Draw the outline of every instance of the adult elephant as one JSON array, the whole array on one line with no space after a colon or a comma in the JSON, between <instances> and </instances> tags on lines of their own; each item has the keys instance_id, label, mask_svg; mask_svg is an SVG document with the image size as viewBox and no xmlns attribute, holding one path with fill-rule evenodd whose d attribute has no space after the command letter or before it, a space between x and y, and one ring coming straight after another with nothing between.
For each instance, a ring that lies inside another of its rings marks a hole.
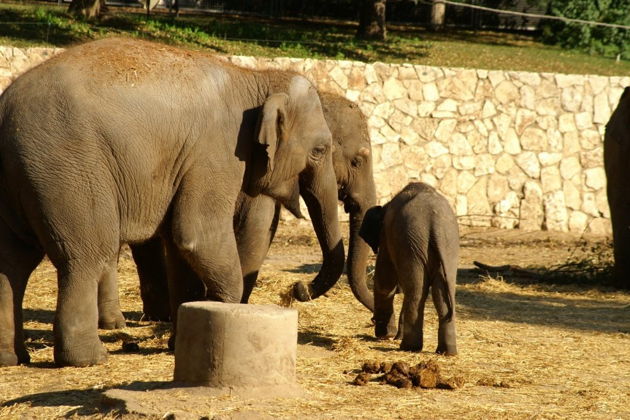
<instances>
[{"instance_id":1,"label":"adult elephant","mask_svg":"<svg viewBox=\"0 0 630 420\"><path fill-rule=\"evenodd\" d=\"M305 78L294 73L274 71L259 72L235 67L210 56L143 41L110 38L72 48L20 76L0 98L0 365L12 365L30 360L23 341L22 300L29 275L46 253L57 270L59 291L54 326L54 355L57 365L85 366L102 362L107 354L98 337L97 288L113 275L121 243L143 242L159 234L166 244L172 299L179 302L195 298L195 290L188 290L189 279L202 279L208 299L229 302L241 301L243 284L233 222L235 204L241 188L253 197L264 193L295 210L297 184L314 216L313 221L325 261L316 281L332 285L343 271L344 253L339 230L331 138L316 90Z\"/></svg>"},{"instance_id":2,"label":"adult elephant","mask_svg":"<svg viewBox=\"0 0 630 420\"><path fill-rule=\"evenodd\" d=\"M350 285L355 296L370 312L374 309L373 297L366 284L366 270L369 253L369 247L358 235L365 212L377 203L373 174L371 146L365 117L356 104L337 94L320 92L320 98L325 118L333 136L333 164L337 183L338 199L343 202L345 211L349 214L349 250L347 262L347 272ZM261 266L277 229L281 204L269 197L261 195L254 197L240 194L233 220L244 283L243 303L247 303L257 278ZM150 320L168 321L170 317L166 271L162 244L159 238L145 242L131 245L132 254L139 274L144 316ZM105 328L118 328L124 326L124 318L118 307L115 279L99 291L100 325ZM328 284L315 282L305 288L298 282L295 287L295 297L302 301L316 298L330 288Z\"/></svg>"},{"instance_id":3,"label":"adult elephant","mask_svg":"<svg viewBox=\"0 0 630 420\"><path fill-rule=\"evenodd\" d=\"M630 162L630 87L626 87L622 94L618 104L606 126L604 142L604 162L607 181L607 195L611 216L613 235L614 257L614 274L616 284L621 288L630 289L630 181L628 177Z\"/></svg>"}]
</instances>

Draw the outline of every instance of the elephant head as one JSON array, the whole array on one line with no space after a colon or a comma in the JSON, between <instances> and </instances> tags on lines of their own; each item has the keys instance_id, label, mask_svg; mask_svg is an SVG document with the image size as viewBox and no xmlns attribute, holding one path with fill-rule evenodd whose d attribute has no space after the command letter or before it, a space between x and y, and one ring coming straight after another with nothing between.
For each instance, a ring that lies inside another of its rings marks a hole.
<instances>
[{"instance_id":1,"label":"elephant head","mask_svg":"<svg viewBox=\"0 0 630 420\"><path fill-rule=\"evenodd\" d=\"M373 163L372 153L366 118L357 105L341 96L329 93L321 93L324 115L333 135L333 162L337 180L338 198L344 205L344 209L349 215L349 247L347 263L347 272L349 283L354 295L364 306L373 311L373 297L366 284L366 270L369 253L368 245L359 237L359 231L366 211L376 204L376 192L373 175Z\"/></svg>"},{"instance_id":2,"label":"elephant head","mask_svg":"<svg viewBox=\"0 0 630 420\"><path fill-rule=\"evenodd\" d=\"M253 196L262 193L279 201L300 218L298 197L301 193L307 206L323 255L323 266L315 279L309 286L298 282L294 288L294 296L301 301L315 298L329 290L339 278L343 270L344 252L339 227L337 209L337 186L332 157L333 147L331 134L322 111L322 107L317 91L304 77L290 74L289 80L283 83L286 73L269 72L271 80L276 81L272 92L267 98L260 112L258 128L257 143L252 153L252 161L246 183L245 192Z\"/></svg>"},{"instance_id":3,"label":"elephant head","mask_svg":"<svg viewBox=\"0 0 630 420\"><path fill-rule=\"evenodd\" d=\"M376 206L369 209L366 213L359 231L359 235L371 248L375 254L378 253L381 233L384 215L384 207L380 206Z\"/></svg>"}]
</instances>

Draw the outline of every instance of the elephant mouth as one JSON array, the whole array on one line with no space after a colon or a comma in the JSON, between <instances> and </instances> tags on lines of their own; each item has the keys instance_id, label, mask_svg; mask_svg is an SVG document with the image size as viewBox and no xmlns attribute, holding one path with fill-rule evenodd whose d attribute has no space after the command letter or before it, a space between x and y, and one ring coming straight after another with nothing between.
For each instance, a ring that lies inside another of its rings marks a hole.
<instances>
[{"instance_id":1,"label":"elephant mouth","mask_svg":"<svg viewBox=\"0 0 630 420\"><path fill-rule=\"evenodd\" d=\"M338 185L338 198L343 204L345 213L349 214L358 212L361 207L359 203L354 199L348 190L346 185Z\"/></svg>"}]
</instances>

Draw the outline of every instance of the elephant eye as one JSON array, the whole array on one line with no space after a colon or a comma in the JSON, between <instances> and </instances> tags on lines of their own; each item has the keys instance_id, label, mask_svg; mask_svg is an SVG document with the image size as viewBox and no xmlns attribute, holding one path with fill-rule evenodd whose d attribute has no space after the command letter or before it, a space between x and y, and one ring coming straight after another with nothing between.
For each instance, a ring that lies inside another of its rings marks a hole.
<instances>
[{"instance_id":1,"label":"elephant eye","mask_svg":"<svg viewBox=\"0 0 630 420\"><path fill-rule=\"evenodd\" d=\"M356 157L351 161L351 165L355 168L359 168L361 167L363 163L363 159L360 157Z\"/></svg>"},{"instance_id":2,"label":"elephant eye","mask_svg":"<svg viewBox=\"0 0 630 420\"><path fill-rule=\"evenodd\" d=\"M312 156L318 158L322 157L326 152L327 151L327 147L324 145L320 145L313 148L312 152Z\"/></svg>"}]
</instances>

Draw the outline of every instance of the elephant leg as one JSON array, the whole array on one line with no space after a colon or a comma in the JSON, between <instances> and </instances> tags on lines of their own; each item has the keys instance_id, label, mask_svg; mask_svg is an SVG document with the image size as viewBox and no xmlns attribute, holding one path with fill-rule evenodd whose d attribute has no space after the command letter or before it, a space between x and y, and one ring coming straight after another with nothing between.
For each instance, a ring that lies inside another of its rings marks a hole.
<instances>
[{"instance_id":1,"label":"elephant leg","mask_svg":"<svg viewBox=\"0 0 630 420\"><path fill-rule=\"evenodd\" d=\"M172 320L172 333L168 343L169 349L174 350L175 336L177 324L177 311L180 305L185 302L204 300L206 293L204 284L196 273L192 270L187 262L181 257L177 248L170 240L164 241L168 284L170 316Z\"/></svg>"},{"instance_id":2,"label":"elephant leg","mask_svg":"<svg viewBox=\"0 0 630 420\"><path fill-rule=\"evenodd\" d=\"M406 274L407 278L402 280L404 295L401 313L402 322L401 323L402 331L400 348L404 350L413 351L421 351L423 347L423 333L424 311L425 303L428 296L428 287L425 278L425 268L417 258L406 260L401 270Z\"/></svg>"},{"instance_id":3,"label":"elephant leg","mask_svg":"<svg viewBox=\"0 0 630 420\"><path fill-rule=\"evenodd\" d=\"M143 243L130 245L134 261L136 265L140 283L140 291L143 307L144 319L152 321L170 321L170 315L169 297L166 262L166 258L163 244L161 238L157 237L149 240Z\"/></svg>"},{"instance_id":4,"label":"elephant leg","mask_svg":"<svg viewBox=\"0 0 630 420\"><path fill-rule=\"evenodd\" d=\"M97 335L98 315L97 297L99 281L110 268L109 264L104 266L93 261L69 258L67 264L57 267L58 273L58 297L56 314L53 328L55 345L54 350L55 364L62 366L86 366L102 363L107 357L107 352ZM112 256L106 260L111 260Z\"/></svg>"},{"instance_id":5,"label":"elephant leg","mask_svg":"<svg viewBox=\"0 0 630 420\"><path fill-rule=\"evenodd\" d=\"M118 294L117 271L117 266L118 258L116 257L106 265L101 278L98 284L98 324L99 328L108 330L124 328L126 325L124 317L121 311Z\"/></svg>"},{"instance_id":6,"label":"elephant leg","mask_svg":"<svg viewBox=\"0 0 630 420\"><path fill-rule=\"evenodd\" d=\"M377 255L376 266L374 280L374 312L375 334L377 338L385 339L394 337L396 334L396 327L394 309L394 299L398 280L395 268L386 250L382 249Z\"/></svg>"},{"instance_id":7,"label":"elephant leg","mask_svg":"<svg viewBox=\"0 0 630 420\"><path fill-rule=\"evenodd\" d=\"M438 273L435 277L436 280L431 287L432 297L434 305L438 314L439 323L438 332L438 343L436 353L452 356L457 354L455 320L455 307L450 314L448 300L450 299L454 304L454 297L447 295L447 288L445 287L447 279L445 279L443 273Z\"/></svg>"},{"instance_id":8,"label":"elephant leg","mask_svg":"<svg viewBox=\"0 0 630 420\"><path fill-rule=\"evenodd\" d=\"M254 198L246 197L242 199L235 216L234 226L239 256L243 277L244 288L241 303L247 303L254 287L261 267L277 229L279 219L280 205L269 197L261 195Z\"/></svg>"},{"instance_id":9,"label":"elephant leg","mask_svg":"<svg viewBox=\"0 0 630 420\"><path fill-rule=\"evenodd\" d=\"M12 234L4 223L0 222L0 366L7 366L28 363L30 358L24 342L22 303L26 286L31 273L41 261L44 253L34 248L30 248L21 243L21 241Z\"/></svg>"},{"instance_id":10,"label":"elephant leg","mask_svg":"<svg viewBox=\"0 0 630 420\"><path fill-rule=\"evenodd\" d=\"M170 237L177 250L206 286L206 298L222 302L240 302L243 294L243 280L233 223L236 200L236 193L232 199L226 197L225 186L216 180L213 185L208 185L208 180L216 178L216 174L203 168L193 168L183 181L174 202L172 215ZM169 279L169 292L174 293L170 288L171 284Z\"/></svg>"}]
</instances>

